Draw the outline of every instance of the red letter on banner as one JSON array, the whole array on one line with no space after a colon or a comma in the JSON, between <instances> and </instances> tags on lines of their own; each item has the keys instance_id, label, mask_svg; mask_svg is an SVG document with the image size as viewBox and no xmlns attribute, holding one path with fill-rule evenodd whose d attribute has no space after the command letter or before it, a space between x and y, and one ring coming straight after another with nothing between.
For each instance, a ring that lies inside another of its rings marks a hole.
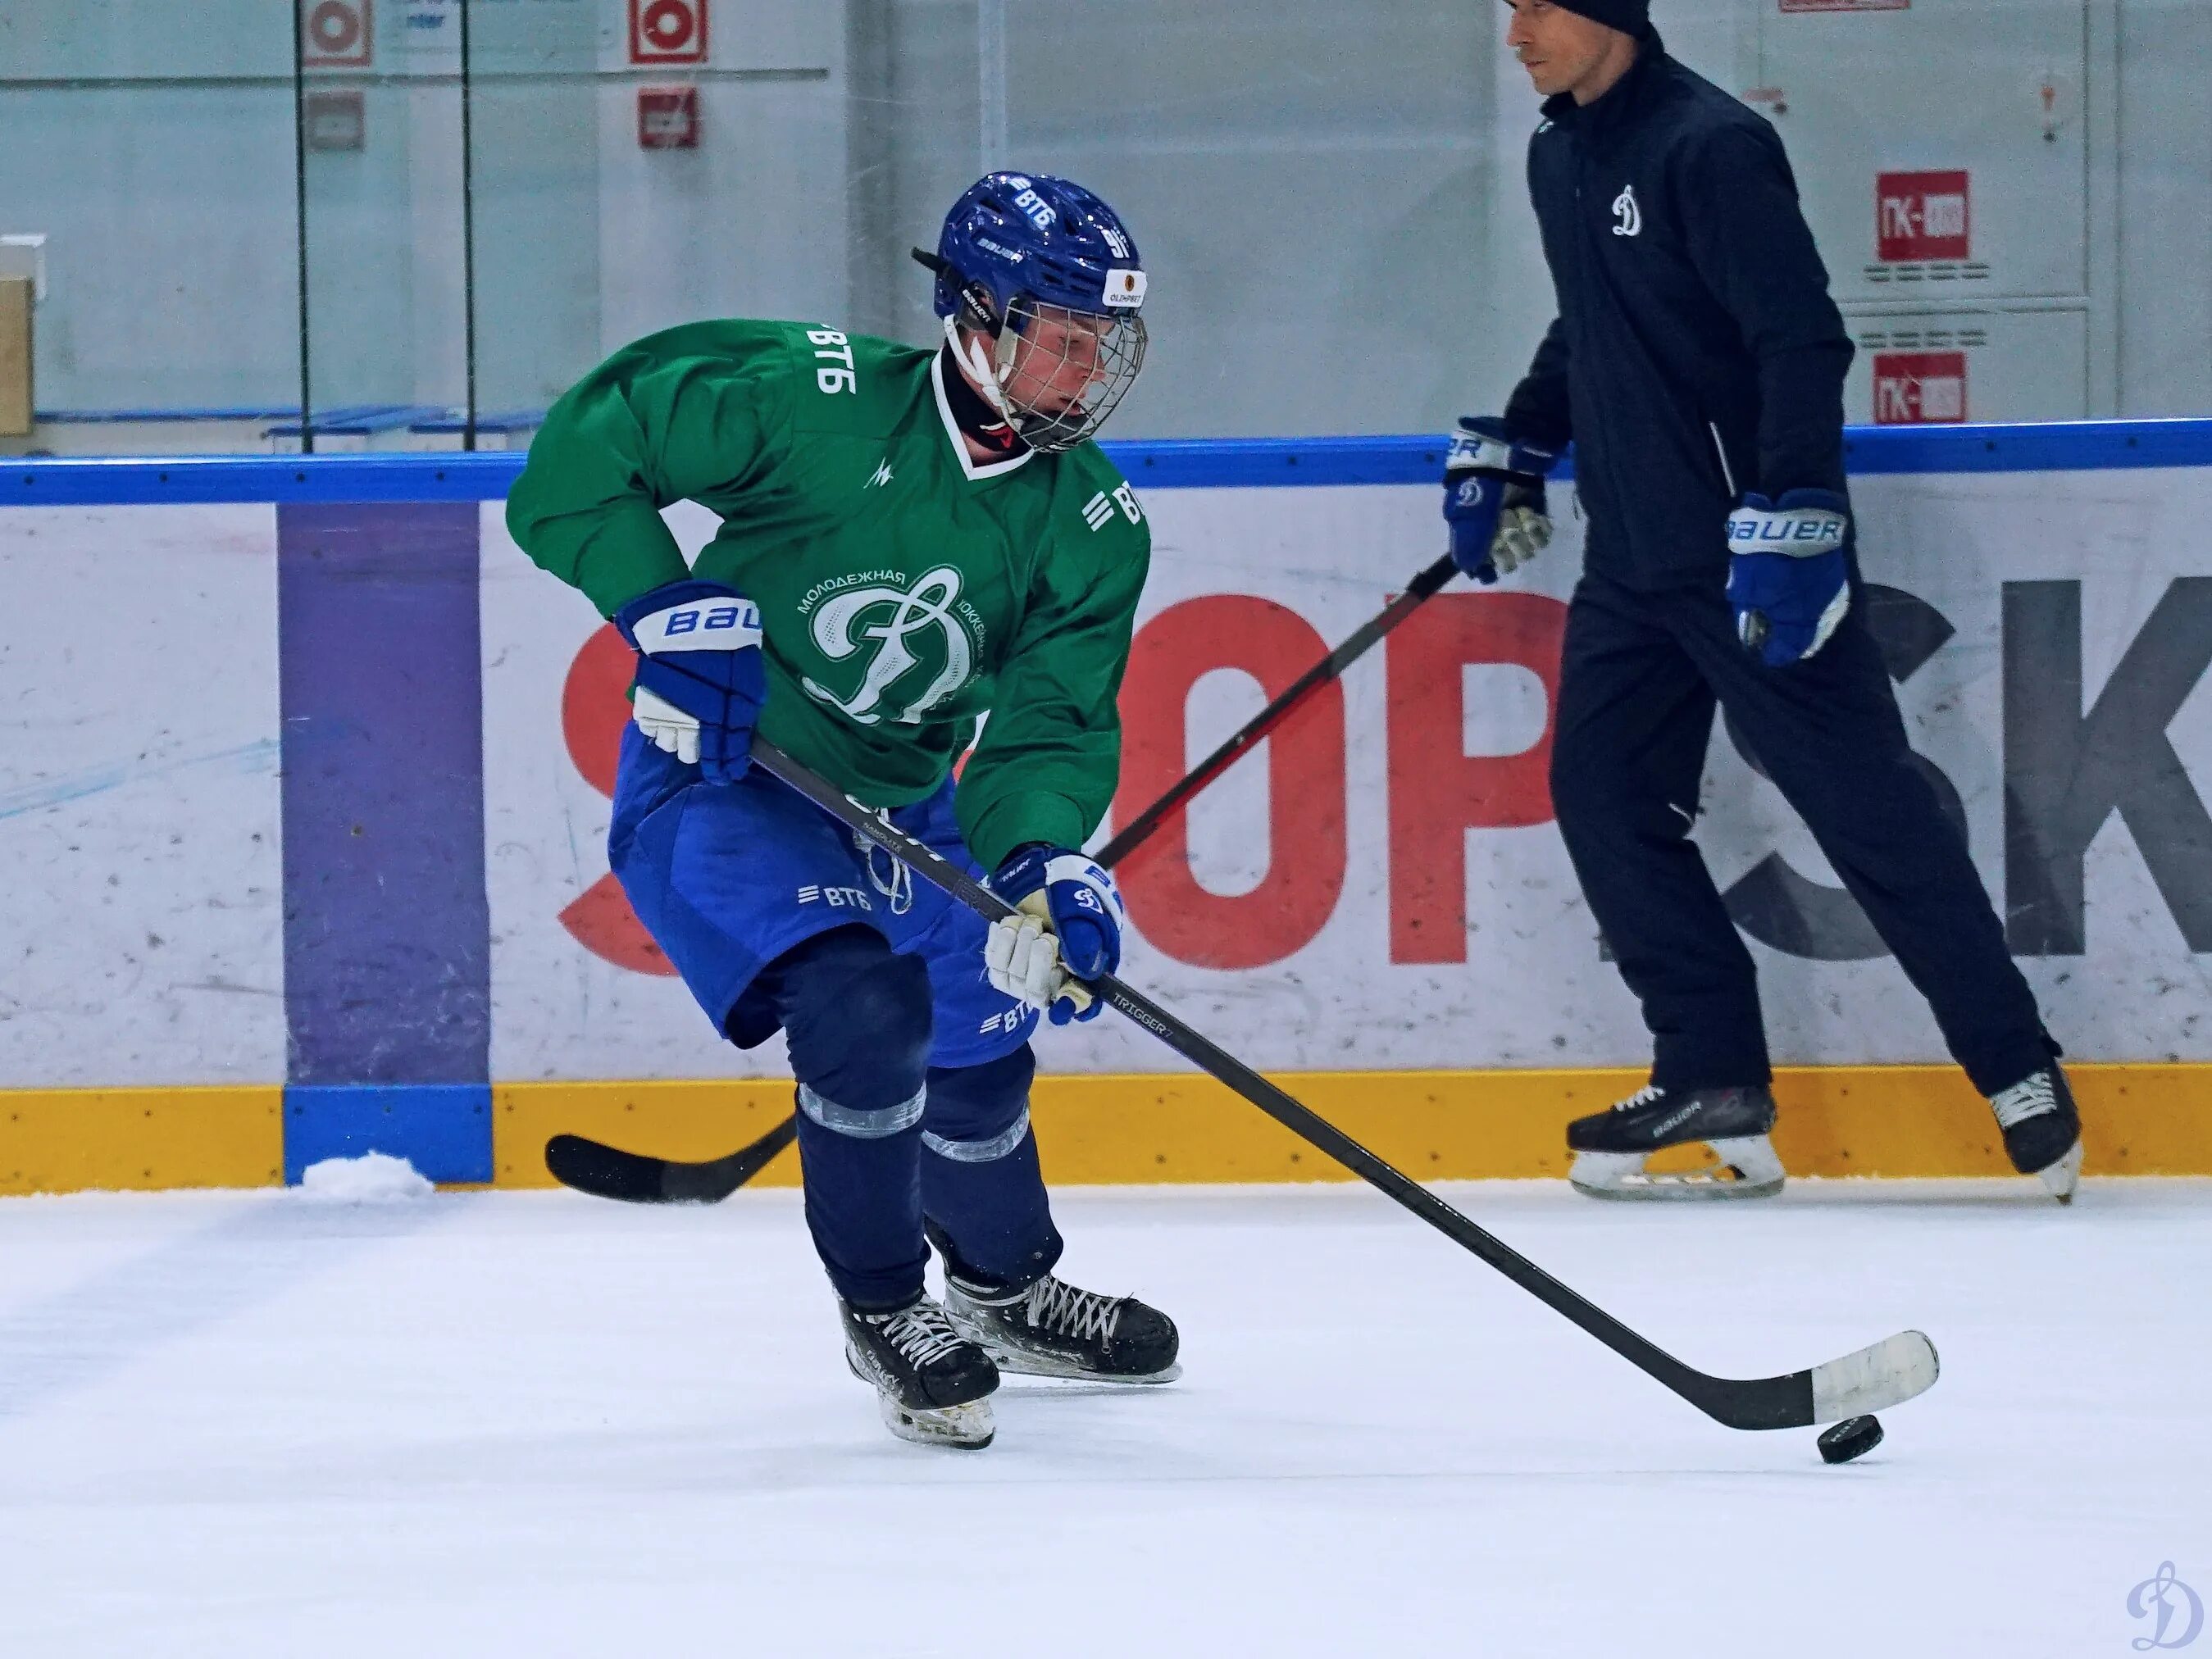
<instances>
[{"instance_id":1,"label":"red letter on banner","mask_svg":"<svg viewBox=\"0 0 2212 1659\"><path fill-rule=\"evenodd\" d=\"M1115 873L1138 927L1148 940L1176 960L1213 969L1249 969L1280 961L1310 943L1334 913L1346 871L1345 715L1341 687L1333 682L1319 688L1265 740L1268 781L1270 864L1264 881L1249 894L1224 897L1200 887L1189 867L1184 813L1172 815ZM1120 703L1126 736L1115 822L1127 823L1170 788L1200 757L1186 755L1186 707L1194 684L1209 672L1231 668L1253 676L1270 702L1328 653L1328 647L1303 618L1281 605L1247 595L1215 595L1184 601L1152 617L1137 634ZM1237 765L1258 763L1249 753Z\"/></svg>"},{"instance_id":2,"label":"red letter on banner","mask_svg":"<svg viewBox=\"0 0 2212 1659\"><path fill-rule=\"evenodd\" d=\"M609 624L596 630L573 661L563 687L562 714L564 735L572 763L592 787L611 798L614 793L620 744L630 714L627 696L635 665L635 657L619 633ZM615 965L642 974L669 976L677 971L637 918L617 878L611 872L604 875L561 913L559 920L580 945Z\"/></svg>"},{"instance_id":3,"label":"red letter on banner","mask_svg":"<svg viewBox=\"0 0 2212 1659\"><path fill-rule=\"evenodd\" d=\"M1465 831L1471 828L1519 827L1547 823L1553 817L1547 777L1565 605L1539 595L1455 593L1437 596L1407 621L1387 642L1391 960L1401 963L1444 963L1467 961ZM1469 757L1464 751L1463 668L1486 664L1517 665L1535 672L1546 689L1544 734L1530 748L1510 756Z\"/></svg>"}]
</instances>

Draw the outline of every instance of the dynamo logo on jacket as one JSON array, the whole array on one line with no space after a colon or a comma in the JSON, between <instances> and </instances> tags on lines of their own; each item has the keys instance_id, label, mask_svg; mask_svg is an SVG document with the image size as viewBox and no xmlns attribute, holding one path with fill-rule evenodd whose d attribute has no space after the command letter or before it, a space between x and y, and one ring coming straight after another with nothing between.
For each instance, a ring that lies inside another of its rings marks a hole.
<instances>
[{"instance_id":1,"label":"dynamo logo on jacket","mask_svg":"<svg viewBox=\"0 0 2212 1659\"><path fill-rule=\"evenodd\" d=\"M1613 234L1620 236L1633 237L1638 234L1642 228L1641 212L1631 184L1626 186L1611 204L1611 210L1619 221L1613 228Z\"/></svg>"}]
</instances>

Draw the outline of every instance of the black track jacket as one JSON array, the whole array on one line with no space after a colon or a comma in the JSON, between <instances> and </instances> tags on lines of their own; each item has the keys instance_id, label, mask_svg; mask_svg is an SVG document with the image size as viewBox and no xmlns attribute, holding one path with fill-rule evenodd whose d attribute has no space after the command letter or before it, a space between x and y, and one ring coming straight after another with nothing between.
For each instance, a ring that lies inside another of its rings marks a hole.
<instances>
[{"instance_id":1,"label":"black track jacket","mask_svg":"<svg viewBox=\"0 0 2212 1659\"><path fill-rule=\"evenodd\" d=\"M1648 31L1632 69L1603 97L1579 107L1565 94L1547 100L1528 152L1529 185L1557 296L1558 314L1505 410L1512 434L1558 447L1572 438L1578 491L1588 521L1586 567L1640 590L1726 580L1726 517L1740 494L1815 487L1843 493L1842 384L1854 349L1827 289L1827 275L1803 218L1780 137L1763 118L1666 54L1656 31Z\"/></svg>"}]
</instances>

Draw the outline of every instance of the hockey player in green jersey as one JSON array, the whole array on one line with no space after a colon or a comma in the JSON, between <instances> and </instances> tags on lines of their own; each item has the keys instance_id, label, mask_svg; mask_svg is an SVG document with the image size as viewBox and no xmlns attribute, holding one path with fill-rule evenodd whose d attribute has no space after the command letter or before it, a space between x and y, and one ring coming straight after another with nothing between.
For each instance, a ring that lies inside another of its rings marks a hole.
<instances>
[{"instance_id":1,"label":"hockey player in green jersey","mask_svg":"<svg viewBox=\"0 0 2212 1659\"><path fill-rule=\"evenodd\" d=\"M1028 1115L1036 1024L1097 1013L1078 981L1117 967L1126 915L1109 874L1079 852L1110 801L1119 764L1118 697L1150 535L1136 495L1091 440L1142 366L1146 276L1133 240L1106 204L1065 179L994 173L961 197L930 255L945 341L928 351L806 323L707 321L653 335L613 355L554 405L508 501L509 528L534 561L583 591L638 653L610 834L610 860L635 910L721 1034L748 1048L784 1030L796 1081L807 1223L841 1304L848 1358L902 1438L970 1448L989 1443L998 1369L1143 1383L1176 1375L1176 1330L1156 1309L1066 1285ZM984 924L748 762L756 731L975 874L1021 908L1019 923ZM722 515L719 533L688 568L659 510L688 498ZM942 1304L923 1286L930 1244L946 1268Z\"/></svg>"}]
</instances>

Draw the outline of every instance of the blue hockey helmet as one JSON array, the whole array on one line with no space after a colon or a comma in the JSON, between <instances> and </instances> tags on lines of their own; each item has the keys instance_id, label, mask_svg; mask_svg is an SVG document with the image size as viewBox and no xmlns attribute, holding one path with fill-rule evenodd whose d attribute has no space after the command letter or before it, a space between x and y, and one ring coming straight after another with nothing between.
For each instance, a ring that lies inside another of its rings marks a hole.
<instances>
[{"instance_id":1,"label":"blue hockey helmet","mask_svg":"<svg viewBox=\"0 0 2212 1659\"><path fill-rule=\"evenodd\" d=\"M936 275L935 308L957 349L1026 443L1044 453L1064 450L1091 436L1121 401L1141 367L1147 337L1140 313L1147 280L1138 250L1119 217L1100 198L1071 181L1050 176L1001 172L988 174L963 194L946 216L934 255L916 248L914 257ZM1079 368L1060 372L1078 353L1096 372L1076 396L1065 389ZM1019 349L1025 338L1051 354L1047 362L1029 362ZM963 329L995 343L990 355L960 338Z\"/></svg>"}]
</instances>

